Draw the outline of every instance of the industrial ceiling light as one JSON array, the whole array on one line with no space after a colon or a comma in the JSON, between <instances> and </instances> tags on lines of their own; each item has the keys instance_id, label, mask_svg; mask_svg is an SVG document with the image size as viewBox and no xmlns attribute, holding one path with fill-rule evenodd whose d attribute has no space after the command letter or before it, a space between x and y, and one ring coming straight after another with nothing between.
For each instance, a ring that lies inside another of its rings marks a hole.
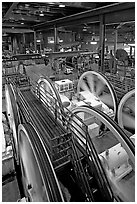
<instances>
[{"instance_id":1,"label":"industrial ceiling light","mask_svg":"<svg viewBox=\"0 0 137 204\"><path fill-rule=\"evenodd\" d=\"M98 43L93 41L89 44L91 44L94 45Z\"/></svg>"},{"instance_id":2,"label":"industrial ceiling light","mask_svg":"<svg viewBox=\"0 0 137 204\"><path fill-rule=\"evenodd\" d=\"M131 43L127 45L131 46L135 47L135 43Z\"/></svg>"},{"instance_id":3,"label":"industrial ceiling light","mask_svg":"<svg viewBox=\"0 0 137 204\"><path fill-rule=\"evenodd\" d=\"M97 43L94 38L93 39L93 40L89 43L93 45L94 43L94 45L97 44Z\"/></svg>"},{"instance_id":4,"label":"industrial ceiling light","mask_svg":"<svg viewBox=\"0 0 137 204\"><path fill-rule=\"evenodd\" d=\"M29 4L25 4L25 7L26 9L29 8L30 5Z\"/></svg>"},{"instance_id":5,"label":"industrial ceiling light","mask_svg":"<svg viewBox=\"0 0 137 204\"><path fill-rule=\"evenodd\" d=\"M66 6L64 4L60 4L60 5L58 6L62 8Z\"/></svg>"},{"instance_id":6,"label":"industrial ceiling light","mask_svg":"<svg viewBox=\"0 0 137 204\"><path fill-rule=\"evenodd\" d=\"M42 12L41 10L39 16L44 16L43 10Z\"/></svg>"},{"instance_id":7,"label":"industrial ceiling light","mask_svg":"<svg viewBox=\"0 0 137 204\"><path fill-rule=\"evenodd\" d=\"M83 28L83 31L87 31L87 28Z\"/></svg>"},{"instance_id":8,"label":"industrial ceiling light","mask_svg":"<svg viewBox=\"0 0 137 204\"><path fill-rule=\"evenodd\" d=\"M44 16L44 14L42 13L40 13L39 16Z\"/></svg>"},{"instance_id":9,"label":"industrial ceiling light","mask_svg":"<svg viewBox=\"0 0 137 204\"><path fill-rule=\"evenodd\" d=\"M55 4L55 2L48 2L48 4Z\"/></svg>"},{"instance_id":10,"label":"industrial ceiling light","mask_svg":"<svg viewBox=\"0 0 137 204\"><path fill-rule=\"evenodd\" d=\"M61 40L60 38L59 42L63 42L62 38Z\"/></svg>"}]
</instances>

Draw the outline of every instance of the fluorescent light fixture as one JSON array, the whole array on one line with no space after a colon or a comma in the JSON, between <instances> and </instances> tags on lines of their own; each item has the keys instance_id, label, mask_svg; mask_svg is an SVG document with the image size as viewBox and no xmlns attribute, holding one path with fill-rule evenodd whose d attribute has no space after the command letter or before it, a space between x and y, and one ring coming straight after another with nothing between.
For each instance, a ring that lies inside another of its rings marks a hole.
<instances>
[{"instance_id":1,"label":"fluorescent light fixture","mask_svg":"<svg viewBox=\"0 0 137 204\"><path fill-rule=\"evenodd\" d=\"M52 41L49 41L49 43L54 43L54 40L50 40Z\"/></svg>"},{"instance_id":2,"label":"fluorescent light fixture","mask_svg":"<svg viewBox=\"0 0 137 204\"><path fill-rule=\"evenodd\" d=\"M95 41L91 41L90 44L94 44L94 45L98 43Z\"/></svg>"},{"instance_id":3,"label":"fluorescent light fixture","mask_svg":"<svg viewBox=\"0 0 137 204\"><path fill-rule=\"evenodd\" d=\"M63 42L62 38L61 40L60 38L59 42Z\"/></svg>"},{"instance_id":4,"label":"fluorescent light fixture","mask_svg":"<svg viewBox=\"0 0 137 204\"><path fill-rule=\"evenodd\" d=\"M37 40L37 42L41 42L41 40Z\"/></svg>"},{"instance_id":5,"label":"fluorescent light fixture","mask_svg":"<svg viewBox=\"0 0 137 204\"><path fill-rule=\"evenodd\" d=\"M42 13L40 13L39 16L44 16L44 14Z\"/></svg>"},{"instance_id":6,"label":"fluorescent light fixture","mask_svg":"<svg viewBox=\"0 0 137 204\"><path fill-rule=\"evenodd\" d=\"M24 23L25 22L21 22L22 26Z\"/></svg>"},{"instance_id":7,"label":"fluorescent light fixture","mask_svg":"<svg viewBox=\"0 0 137 204\"><path fill-rule=\"evenodd\" d=\"M95 44L93 45L97 44L97 40L96 42L94 37L91 42L89 43L91 44Z\"/></svg>"},{"instance_id":8,"label":"fluorescent light fixture","mask_svg":"<svg viewBox=\"0 0 137 204\"><path fill-rule=\"evenodd\" d=\"M29 4L25 4L25 8L28 8L30 5Z\"/></svg>"},{"instance_id":9,"label":"fluorescent light fixture","mask_svg":"<svg viewBox=\"0 0 137 204\"><path fill-rule=\"evenodd\" d=\"M62 8L66 6L62 4L60 4L59 7L63 7Z\"/></svg>"},{"instance_id":10,"label":"fluorescent light fixture","mask_svg":"<svg viewBox=\"0 0 137 204\"><path fill-rule=\"evenodd\" d=\"M135 48L135 43L131 44L127 44L130 46L134 46Z\"/></svg>"}]
</instances>

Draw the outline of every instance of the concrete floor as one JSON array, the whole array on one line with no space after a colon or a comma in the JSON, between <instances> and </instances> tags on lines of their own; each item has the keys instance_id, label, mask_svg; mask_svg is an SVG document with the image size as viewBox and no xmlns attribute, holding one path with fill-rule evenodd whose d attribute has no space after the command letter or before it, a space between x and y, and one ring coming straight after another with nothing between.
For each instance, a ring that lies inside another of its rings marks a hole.
<instances>
[{"instance_id":1,"label":"concrete floor","mask_svg":"<svg viewBox=\"0 0 137 204\"><path fill-rule=\"evenodd\" d=\"M20 199L20 195L17 181L16 177L14 177L13 180L12 180L4 185L2 187L2 202L17 202L18 199Z\"/></svg>"},{"instance_id":2,"label":"concrete floor","mask_svg":"<svg viewBox=\"0 0 137 204\"><path fill-rule=\"evenodd\" d=\"M34 81L38 81L38 79L42 76L47 76L49 77L54 75L56 78L56 80L59 80L67 78L68 79L73 80L77 78L78 76L77 70L76 72L75 70L72 74L66 75L62 72L64 71L59 71L59 72L57 75L54 70L53 71L48 63L47 67L45 64L34 64L36 65L32 65L26 66L27 75L30 76L31 80Z\"/></svg>"}]
</instances>

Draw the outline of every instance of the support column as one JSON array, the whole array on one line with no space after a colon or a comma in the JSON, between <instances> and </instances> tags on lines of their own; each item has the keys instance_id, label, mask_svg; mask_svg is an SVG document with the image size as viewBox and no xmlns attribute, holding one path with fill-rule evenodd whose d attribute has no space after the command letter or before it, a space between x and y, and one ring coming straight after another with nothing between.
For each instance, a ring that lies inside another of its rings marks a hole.
<instances>
[{"instance_id":1,"label":"support column","mask_svg":"<svg viewBox=\"0 0 137 204\"><path fill-rule=\"evenodd\" d=\"M58 27L54 26L54 52L58 52L58 35L57 28Z\"/></svg>"},{"instance_id":2,"label":"support column","mask_svg":"<svg viewBox=\"0 0 137 204\"><path fill-rule=\"evenodd\" d=\"M34 31L34 45L35 53L37 53L37 46L36 35L36 31Z\"/></svg>"},{"instance_id":3,"label":"support column","mask_svg":"<svg viewBox=\"0 0 137 204\"><path fill-rule=\"evenodd\" d=\"M99 55L100 53L100 70L103 74L105 72L104 63L104 59L105 45L105 24L104 15L101 15L100 18L100 47L99 45L100 48L99 53L100 51Z\"/></svg>"},{"instance_id":4,"label":"support column","mask_svg":"<svg viewBox=\"0 0 137 204\"><path fill-rule=\"evenodd\" d=\"M118 31L116 28L115 32L114 45L114 73L118 72L117 71L116 62L116 55L117 45Z\"/></svg>"},{"instance_id":5,"label":"support column","mask_svg":"<svg viewBox=\"0 0 137 204\"><path fill-rule=\"evenodd\" d=\"M18 54L17 49L18 51L18 48L17 39L15 35L13 38L13 54Z\"/></svg>"},{"instance_id":6,"label":"support column","mask_svg":"<svg viewBox=\"0 0 137 204\"><path fill-rule=\"evenodd\" d=\"M132 46L130 46L130 56L132 56Z\"/></svg>"},{"instance_id":7,"label":"support column","mask_svg":"<svg viewBox=\"0 0 137 204\"><path fill-rule=\"evenodd\" d=\"M26 46L25 39L25 33L23 33L23 52L25 55L26 51L26 47L25 44Z\"/></svg>"}]
</instances>

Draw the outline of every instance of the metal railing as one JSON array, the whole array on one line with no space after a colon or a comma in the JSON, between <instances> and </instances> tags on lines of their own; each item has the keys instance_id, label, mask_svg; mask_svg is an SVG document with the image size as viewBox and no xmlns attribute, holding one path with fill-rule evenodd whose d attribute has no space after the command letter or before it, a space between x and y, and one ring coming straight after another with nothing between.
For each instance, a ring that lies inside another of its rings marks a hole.
<instances>
[{"instance_id":1,"label":"metal railing","mask_svg":"<svg viewBox=\"0 0 137 204\"><path fill-rule=\"evenodd\" d=\"M55 126L60 127L64 131L64 135L52 135L52 137L48 134L46 134L47 140L41 136L44 143L50 156L51 160L56 171L60 165L64 165L69 162L72 162L78 183L79 183L80 187L85 195L87 201L94 201L94 194L92 189L89 184L89 180L82 163L82 158L85 157L92 163L95 165L95 169L99 159L97 155L96 151L93 145L88 132L88 127L81 118L74 114L72 115L71 111L66 108L62 108L58 102L54 94L48 92L43 88L39 89L38 83L33 83L30 88L30 92L34 94L39 102L47 111L50 115ZM27 101L23 95L23 91L22 91L14 86L16 90L18 100L19 107L21 108L24 119L31 124L38 130L40 122L35 113L35 109L33 113L30 106ZM48 131L43 126L43 135L45 130L46 132ZM64 141L60 138L64 138L68 136L68 141L66 138ZM58 157L56 159L57 152L57 148L59 152ZM52 134L52 129L50 133Z\"/></svg>"}]
</instances>

